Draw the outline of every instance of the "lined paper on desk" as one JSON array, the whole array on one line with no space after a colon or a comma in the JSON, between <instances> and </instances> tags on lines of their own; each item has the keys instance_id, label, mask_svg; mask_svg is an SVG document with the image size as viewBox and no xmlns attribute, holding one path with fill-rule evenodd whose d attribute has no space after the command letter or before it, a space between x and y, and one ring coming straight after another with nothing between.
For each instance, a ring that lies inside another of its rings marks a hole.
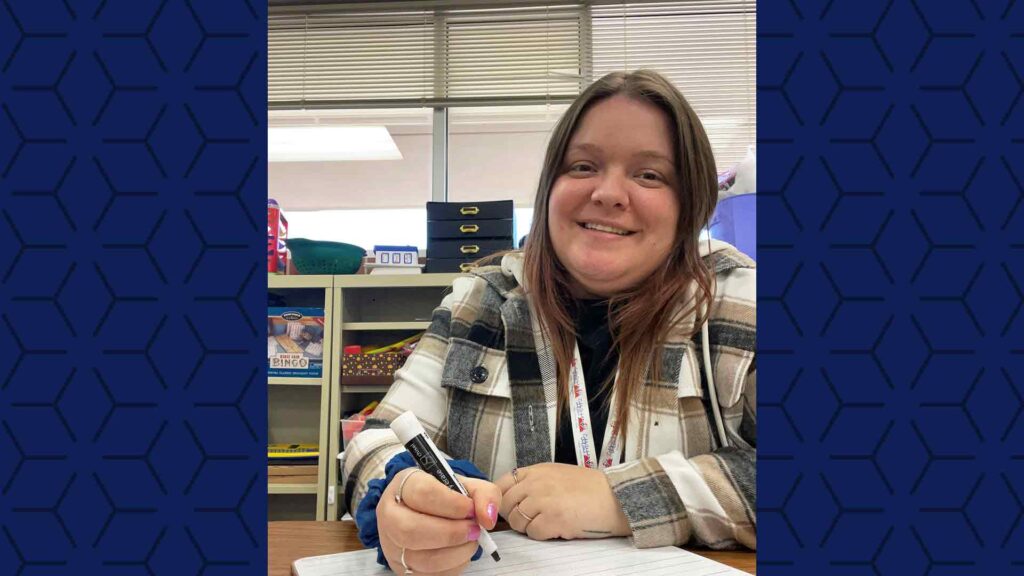
<instances>
[{"instance_id":1,"label":"lined paper on desk","mask_svg":"<svg viewBox=\"0 0 1024 576\"><path fill-rule=\"evenodd\" d=\"M694 576L743 575L743 572L679 548L669 547L649 549L636 549L624 538L564 541L534 541L514 531L492 533L502 560L497 563L486 557L472 563L463 574L515 576L540 574L622 576L640 575L649 576ZM392 573L376 563L376 550L358 551L299 559L293 565L293 575L300 576L382 575Z\"/></svg>"}]
</instances>

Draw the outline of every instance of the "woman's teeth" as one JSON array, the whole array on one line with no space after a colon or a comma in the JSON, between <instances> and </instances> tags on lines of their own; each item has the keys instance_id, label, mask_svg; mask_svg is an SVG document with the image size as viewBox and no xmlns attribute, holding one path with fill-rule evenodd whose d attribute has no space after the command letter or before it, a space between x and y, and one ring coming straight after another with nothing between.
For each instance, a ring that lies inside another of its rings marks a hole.
<instances>
[{"instance_id":1,"label":"woman's teeth","mask_svg":"<svg viewBox=\"0 0 1024 576\"><path fill-rule=\"evenodd\" d=\"M587 223L583 226L588 229L610 233L618 235L623 236L631 234L631 231L624 230L597 224Z\"/></svg>"}]
</instances>

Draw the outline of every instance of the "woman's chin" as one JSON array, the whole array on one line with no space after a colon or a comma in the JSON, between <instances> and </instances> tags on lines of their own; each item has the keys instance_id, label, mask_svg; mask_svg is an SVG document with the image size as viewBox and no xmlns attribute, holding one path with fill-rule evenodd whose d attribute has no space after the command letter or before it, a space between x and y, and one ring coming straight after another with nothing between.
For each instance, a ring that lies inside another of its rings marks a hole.
<instances>
[{"instance_id":1,"label":"woman's chin","mask_svg":"<svg viewBox=\"0 0 1024 576\"><path fill-rule=\"evenodd\" d=\"M581 268L576 271L571 271L577 287L581 289L587 295L604 297L610 296L632 287L629 270L615 270L611 268Z\"/></svg>"}]
</instances>

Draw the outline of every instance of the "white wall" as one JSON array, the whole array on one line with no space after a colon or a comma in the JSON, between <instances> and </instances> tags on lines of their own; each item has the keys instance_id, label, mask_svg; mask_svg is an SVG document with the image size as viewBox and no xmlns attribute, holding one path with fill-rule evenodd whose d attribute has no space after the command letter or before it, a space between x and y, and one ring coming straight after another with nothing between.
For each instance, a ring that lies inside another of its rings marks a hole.
<instances>
[{"instance_id":1,"label":"white wall","mask_svg":"<svg viewBox=\"0 0 1024 576\"><path fill-rule=\"evenodd\" d=\"M289 219L289 236L352 243L371 250L374 244L414 245L422 249L426 247L426 221L425 204L431 197L431 138L429 125L411 126L407 124L387 126L404 159L393 161L269 163L269 197L277 200ZM553 119L540 122L451 122L449 139L449 201L514 200L516 208L516 239L526 234L529 228L537 182Z\"/></svg>"},{"instance_id":2,"label":"white wall","mask_svg":"<svg viewBox=\"0 0 1024 576\"><path fill-rule=\"evenodd\" d=\"M269 198L275 198L286 212L309 210L397 208L422 208L431 196L431 135L427 134L393 134L393 138L403 156L403 160L387 161L269 163ZM449 201L515 200L518 207L532 205L548 135L546 130L495 132L455 132L449 135Z\"/></svg>"},{"instance_id":3,"label":"white wall","mask_svg":"<svg viewBox=\"0 0 1024 576\"><path fill-rule=\"evenodd\" d=\"M532 206L549 135L548 131L532 131L492 133L475 132L451 134L449 138L449 201L477 201L513 199L517 207Z\"/></svg>"},{"instance_id":4,"label":"white wall","mask_svg":"<svg viewBox=\"0 0 1024 576\"><path fill-rule=\"evenodd\" d=\"M297 211L340 209L405 208L422 207L430 198L431 176L431 134L392 134L392 137L403 156L403 160L394 160L347 162L293 162L268 164L268 196L277 200L286 214Z\"/></svg>"}]
</instances>

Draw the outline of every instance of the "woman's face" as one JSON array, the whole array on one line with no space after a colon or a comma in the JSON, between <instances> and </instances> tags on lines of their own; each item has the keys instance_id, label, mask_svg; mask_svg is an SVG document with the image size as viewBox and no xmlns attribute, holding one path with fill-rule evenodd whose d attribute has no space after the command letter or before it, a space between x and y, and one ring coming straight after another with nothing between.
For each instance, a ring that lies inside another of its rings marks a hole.
<instances>
[{"instance_id":1,"label":"woman's face","mask_svg":"<svg viewBox=\"0 0 1024 576\"><path fill-rule=\"evenodd\" d=\"M666 261L674 242L680 209L677 193L678 177L674 166L670 117L652 104L618 95L594 104L581 118L568 145L549 199L548 227L555 253L572 278L572 289L577 296L610 296L637 286Z\"/></svg>"}]
</instances>

